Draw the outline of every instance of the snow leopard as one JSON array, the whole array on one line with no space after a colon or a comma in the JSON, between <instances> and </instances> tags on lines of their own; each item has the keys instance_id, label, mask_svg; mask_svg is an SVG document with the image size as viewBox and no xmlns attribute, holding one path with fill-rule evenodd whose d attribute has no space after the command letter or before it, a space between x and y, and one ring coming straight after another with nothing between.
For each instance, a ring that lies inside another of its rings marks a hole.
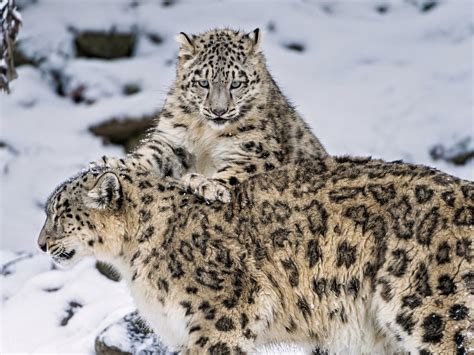
<instances>
[{"instance_id":1,"label":"snow leopard","mask_svg":"<svg viewBox=\"0 0 474 355\"><path fill-rule=\"evenodd\" d=\"M47 201L47 218L38 240L39 246L62 266L72 265L87 255L113 264L127 282L140 314L170 348L186 354L247 354L261 344L273 342L295 342L312 349L317 346L331 354L356 353L380 354L407 351L413 354L466 354L474 350L472 333L474 281L473 255L474 219L474 183L458 179L428 167L362 158L330 157L323 159L289 164L270 172L255 175L232 188L231 203L215 202L210 204L188 192L181 181L141 169L100 167L85 171L60 186Z\"/></svg>"},{"instance_id":2,"label":"snow leopard","mask_svg":"<svg viewBox=\"0 0 474 355\"><path fill-rule=\"evenodd\" d=\"M175 82L167 96L162 111L158 114L156 126L141 145L125 159L104 158L93 164L115 166L128 165L133 166L140 165L163 176L181 177L191 190L210 201L218 200L229 201L228 188L239 183L254 174L269 171L295 160L326 157L327 152L302 118L289 103L278 87L267 68L264 56L260 48L262 39L261 31L257 29L250 33L226 29L209 31L199 35L180 34L177 39L181 44L178 57Z\"/></svg>"}]
</instances>

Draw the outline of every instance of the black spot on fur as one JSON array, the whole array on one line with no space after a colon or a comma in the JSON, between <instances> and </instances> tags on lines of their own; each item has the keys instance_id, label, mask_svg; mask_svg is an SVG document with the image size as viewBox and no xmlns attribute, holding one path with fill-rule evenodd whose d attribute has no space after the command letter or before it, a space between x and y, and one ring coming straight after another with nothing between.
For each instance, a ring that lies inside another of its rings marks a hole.
<instances>
[{"instance_id":1,"label":"black spot on fur","mask_svg":"<svg viewBox=\"0 0 474 355\"><path fill-rule=\"evenodd\" d=\"M382 278L378 280L378 285L379 283L382 287L380 294L383 300L387 302L388 302L393 299L393 294L392 287L389 281L383 278Z\"/></svg>"},{"instance_id":2,"label":"black spot on fur","mask_svg":"<svg viewBox=\"0 0 474 355\"><path fill-rule=\"evenodd\" d=\"M233 176L229 178L229 184L232 186L234 186L238 184L239 182L239 180L234 176Z\"/></svg>"},{"instance_id":3,"label":"black spot on fur","mask_svg":"<svg viewBox=\"0 0 474 355\"><path fill-rule=\"evenodd\" d=\"M456 210L453 222L457 225L464 226L470 226L474 225L474 207L469 206L465 206Z\"/></svg>"},{"instance_id":4,"label":"black spot on fur","mask_svg":"<svg viewBox=\"0 0 474 355\"><path fill-rule=\"evenodd\" d=\"M456 346L456 355L467 355L468 353L466 350L465 343L465 339L461 332L457 332L454 336L454 339L453 339Z\"/></svg>"},{"instance_id":5,"label":"black spot on fur","mask_svg":"<svg viewBox=\"0 0 474 355\"><path fill-rule=\"evenodd\" d=\"M340 267L344 265L347 269L351 266L353 265L356 260L356 253L357 249L356 246L354 246L350 245L347 241L343 241L338 245L337 250L337 256L336 267Z\"/></svg>"},{"instance_id":6,"label":"black spot on fur","mask_svg":"<svg viewBox=\"0 0 474 355\"><path fill-rule=\"evenodd\" d=\"M401 313L396 316L396 321L410 336L412 333L413 329L416 324L416 322L413 318L412 314Z\"/></svg>"},{"instance_id":7,"label":"black spot on fur","mask_svg":"<svg viewBox=\"0 0 474 355\"><path fill-rule=\"evenodd\" d=\"M306 257L309 263L309 267L311 268L315 266L318 261L322 261L322 251L320 246L318 240L312 239L307 243Z\"/></svg>"},{"instance_id":8,"label":"black spot on fur","mask_svg":"<svg viewBox=\"0 0 474 355\"><path fill-rule=\"evenodd\" d=\"M416 289L419 294L423 297L427 297L432 295L432 292L429 280L429 276L427 268L425 264L420 262L414 276Z\"/></svg>"},{"instance_id":9,"label":"black spot on fur","mask_svg":"<svg viewBox=\"0 0 474 355\"><path fill-rule=\"evenodd\" d=\"M398 238L404 239L408 239L412 238L413 234L414 221L412 215L412 207L409 200L408 196L403 196L397 203L392 206L389 211L392 216L394 223L395 232Z\"/></svg>"},{"instance_id":10,"label":"black spot on fur","mask_svg":"<svg viewBox=\"0 0 474 355\"><path fill-rule=\"evenodd\" d=\"M443 332L445 328L445 323L443 320L441 315L434 313L432 313L423 319L422 327L424 331L422 338L422 341L426 343L431 343L435 344L441 342L443 336Z\"/></svg>"},{"instance_id":11,"label":"black spot on fur","mask_svg":"<svg viewBox=\"0 0 474 355\"><path fill-rule=\"evenodd\" d=\"M383 185L372 184L368 185L368 187L369 192L372 196L380 205L384 205L388 202L394 199L396 195L396 191L394 186L393 184L387 185Z\"/></svg>"},{"instance_id":12,"label":"black spot on fur","mask_svg":"<svg viewBox=\"0 0 474 355\"><path fill-rule=\"evenodd\" d=\"M436 258L438 264L444 264L450 262L451 258L450 257L450 251L451 249L449 244L447 241L443 241L445 242L440 243L438 247Z\"/></svg>"},{"instance_id":13,"label":"black spot on fur","mask_svg":"<svg viewBox=\"0 0 474 355\"><path fill-rule=\"evenodd\" d=\"M306 214L309 228L310 232L315 236L325 236L327 229L327 225L328 213L322 204L315 200L313 200L310 204L304 207L303 210Z\"/></svg>"},{"instance_id":14,"label":"black spot on fur","mask_svg":"<svg viewBox=\"0 0 474 355\"><path fill-rule=\"evenodd\" d=\"M422 301L420 297L415 295L407 295L409 296L404 296L402 299L402 307L407 307L411 309L414 309L418 307L422 304Z\"/></svg>"},{"instance_id":15,"label":"black spot on fur","mask_svg":"<svg viewBox=\"0 0 474 355\"><path fill-rule=\"evenodd\" d=\"M336 278L332 278L330 285L330 290L338 297L340 296L341 292L341 283L338 282Z\"/></svg>"},{"instance_id":16,"label":"black spot on fur","mask_svg":"<svg viewBox=\"0 0 474 355\"><path fill-rule=\"evenodd\" d=\"M192 310L192 305L190 301L181 301L179 304L184 308L186 309L185 316L188 316L194 314L194 312Z\"/></svg>"},{"instance_id":17,"label":"black spot on fur","mask_svg":"<svg viewBox=\"0 0 474 355\"><path fill-rule=\"evenodd\" d=\"M257 337L258 336L249 329L247 329L243 334L245 338L250 339L256 339Z\"/></svg>"},{"instance_id":18,"label":"black spot on fur","mask_svg":"<svg viewBox=\"0 0 474 355\"><path fill-rule=\"evenodd\" d=\"M321 300L322 296L326 294L327 282L328 281L324 278L319 279L313 278L312 283L312 287L313 291L317 294L320 300Z\"/></svg>"},{"instance_id":19,"label":"black spot on fur","mask_svg":"<svg viewBox=\"0 0 474 355\"><path fill-rule=\"evenodd\" d=\"M211 304L207 301L204 301L199 305L198 310L202 311L202 312L207 320L213 320L215 317L216 313L216 309L210 305Z\"/></svg>"},{"instance_id":20,"label":"black spot on fur","mask_svg":"<svg viewBox=\"0 0 474 355\"><path fill-rule=\"evenodd\" d=\"M140 189L144 189L151 188L152 186L152 185L149 181L145 180L144 180L140 181L140 182L138 186Z\"/></svg>"},{"instance_id":21,"label":"black spot on fur","mask_svg":"<svg viewBox=\"0 0 474 355\"><path fill-rule=\"evenodd\" d=\"M459 304L454 304L450 309L449 314L451 319L458 321L463 320L467 318L469 314L469 310L468 309L465 305Z\"/></svg>"},{"instance_id":22,"label":"black spot on fur","mask_svg":"<svg viewBox=\"0 0 474 355\"><path fill-rule=\"evenodd\" d=\"M299 283L299 273L296 264L290 259L285 259L287 260L282 260L281 263L285 270L288 274L288 280L291 286L293 287L297 287Z\"/></svg>"},{"instance_id":23,"label":"black spot on fur","mask_svg":"<svg viewBox=\"0 0 474 355\"><path fill-rule=\"evenodd\" d=\"M172 277L175 278L179 279L180 278L185 274L182 267L182 263L178 260L175 253L171 253L170 255L170 259L168 263L168 269L170 272Z\"/></svg>"},{"instance_id":24,"label":"black spot on fur","mask_svg":"<svg viewBox=\"0 0 474 355\"><path fill-rule=\"evenodd\" d=\"M145 195L141 197L141 201L146 205L151 204L149 203L153 202L153 197L150 195Z\"/></svg>"},{"instance_id":25,"label":"black spot on fur","mask_svg":"<svg viewBox=\"0 0 474 355\"><path fill-rule=\"evenodd\" d=\"M192 262L194 260L193 251L192 247L191 246L187 241L181 240L179 250L180 254L188 261Z\"/></svg>"},{"instance_id":26,"label":"black spot on fur","mask_svg":"<svg viewBox=\"0 0 474 355\"><path fill-rule=\"evenodd\" d=\"M240 319L240 324L242 329L246 328L247 324L248 326L249 320L248 316L244 313L242 313Z\"/></svg>"},{"instance_id":27,"label":"black spot on fur","mask_svg":"<svg viewBox=\"0 0 474 355\"><path fill-rule=\"evenodd\" d=\"M197 325L198 326L194 326L190 328L188 333L190 334L197 331L201 330L202 328L201 326Z\"/></svg>"},{"instance_id":28,"label":"black spot on fur","mask_svg":"<svg viewBox=\"0 0 474 355\"><path fill-rule=\"evenodd\" d=\"M222 283L225 281L220 277L218 272L212 269L208 270L202 267L198 267L195 272L195 280L201 284L209 288L214 290L219 291L223 289Z\"/></svg>"},{"instance_id":29,"label":"black spot on fur","mask_svg":"<svg viewBox=\"0 0 474 355\"><path fill-rule=\"evenodd\" d=\"M222 316L221 318L216 321L215 325L216 329L223 332L227 332L235 329L235 327L234 323L231 318L230 318L226 316Z\"/></svg>"},{"instance_id":30,"label":"black spot on fur","mask_svg":"<svg viewBox=\"0 0 474 355\"><path fill-rule=\"evenodd\" d=\"M352 277L349 281L347 285L347 293L353 295L353 296L355 300L358 296L360 288L360 282L358 278L356 277Z\"/></svg>"},{"instance_id":31,"label":"black spot on fur","mask_svg":"<svg viewBox=\"0 0 474 355\"><path fill-rule=\"evenodd\" d=\"M416 235L417 240L420 244L425 245L430 245L433 236L438 225L439 215L438 209L439 208L435 207L431 209L430 213L427 213L421 222L417 230Z\"/></svg>"},{"instance_id":32,"label":"black spot on fur","mask_svg":"<svg viewBox=\"0 0 474 355\"><path fill-rule=\"evenodd\" d=\"M141 243L148 241L153 235L155 230L154 226L148 226L143 232L138 239L138 242Z\"/></svg>"},{"instance_id":33,"label":"black spot on fur","mask_svg":"<svg viewBox=\"0 0 474 355\"><path fill-rule=\"evenodd\" d=\"M446 204L447 205L450 207L454 207L455 201L454 192L452 191L446 191L441 194L441 197Z\"/></svg>"},{"instance_id":34,"label":"black spot on fur","mask_svg":"<svg viewBox=\"0 0 474 355\"><path fill-rule=\"evenodd\" d=\"M167 280L163 278L159 278L157 282L158 289L161 290L165 291L167 294L169 291L169 284Z\"/></svg>"},{"instance_id":35,"label":"black spot on fur","mask_svg":"<svg viewBox=\"0 0 474 355\"><path fill-rule=\"evenodd\" d=\"M460 240L457 240L456 245L456 255L462 257L463 257L469 262L471 261L472 257L472 253L471 248L472 240L467 238L464 238Z\"/></svg>"},{"instance_id":36,"label":"black spot on fur","mask_svg":"<svg viewBox=\"0 0 474 355\"><path fill-rule=\"evenodd\" d=\"M393 276L400 277L404 275L406 271L407 267L408 264L410 260L408 257L407 252L403 249L397 249L392 252L393 258L388 268L388 270Z\"/></svg>"},{"instance_id":37,"label":"black spot on fur","mask_svg":"<svg viewBox=\"0 0 474 355\"><path fill-rule=\"evenodd\" d=\"M201 346L199 347L204 347L207 343L209 340L209 338L204 336L201 336L196 342L195 344Z\"/></svg>"},{"instance_id":38,"label":"black spot on fur","mask_svg":"<svg viewBox=\"0 0 474 355\"><path fill-rule=\"evenodd\" d=\"M186 287L186 293L191 294L195 294L199 291L198 290L196 287L188 287L190 286Z\"/></svg>"},{"instance_id":39,"label":"black spot on fur","mask_svg":"<svg viewBox=\"0 0 474 355\"><path fill-rule=\"evenodd\" d=\"M364 189L360 187L343 187L336 190L333 190L329 192L329 196L330 200L336 203L339 203L343 201L356 198L359 194L363 193Z\"/></svg>"},{"instance_id":40,"label":"black spot on fur","mask_svg":"<svg viewBox=\"0 0 474 355\"><path fill-rule=\"evenodd\" d=\"M447 274L440 276L438 279L438 284L437 289L439 290L441 295L449 295L455 293L456 289L456 284L455 286L454 280L448 275Z\"/></svg>"},{"instance_id":41,"label":"black spot on fur","mask_svg":"<svg viewBox=\"0 0 474 355\"><path fill-rule=\"evenodd\" d=\"M299 298L298 296L297 306L303 315L306 320L309 315L310 317L311 311L310 306L304 297L300 296Z\"/></svg>"},{"instance_id":42,"label":"black spot on fur","mask_svg":"<svg viewBox=\"0 0 474 355\"><path fill-rule=\"evenodd\" d=\"M288 325L285 326L286 331L291 334L292 333L294 333L297 329L297 325L293 319L294 318L290 317Z\"/></svg>"},{"instance_id":43,"label":"black spot on fur","mask_svg":"<svg viewBox=\"0 0 474 355\"><path fill-rule=\"evenodd\" d=\"M349 207L344 211L344 216L349 218L353 221L354 221L356 225L361 226L363 230L363 232L365 232L367 223L369 218L369 214L365 205L357 205L359 206Z\"/></svg>"},{"instance_id":44,"label":"black spot on fur","mask_svg":"<svg viewBox=\"0 0 474 355\"><path fill-rule=\"evenodd\" d=\"M415 195L418 202L418 203L423 204L431 200L433 196L434 193L432 189L425 185L417 185L415 189Z\"/></svg>"},{"instance_id":45,"label":"black spot on fur","mask_svg":"<svg viewBox=\"0 0 474 355\"><path fill-rule=\"evenodd\" d=\"M462 276L463 281L465 284L468 291L471 295L474 295L474 272L469 272Z\"/></svg>"},{"instance_id":46,"label":"black spot on fur","mask_svg":"<svg viewBox=\"0 0 474 355\"><path fill-rule=\"evenodd\" d=\"M279 228L277 229L271 233L270 238L271 238L273 242L273 246L276 248L284 248L285 244L291 246L291 242L289 240L289 236L291 235L289 230L283 228Z\"/></svg>"}]
</instances>

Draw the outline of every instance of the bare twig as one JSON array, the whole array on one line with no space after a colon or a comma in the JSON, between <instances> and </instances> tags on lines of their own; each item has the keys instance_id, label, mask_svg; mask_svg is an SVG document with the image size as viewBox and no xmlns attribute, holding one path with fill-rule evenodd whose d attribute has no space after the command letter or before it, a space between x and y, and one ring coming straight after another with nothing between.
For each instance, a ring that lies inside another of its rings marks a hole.
<instances>
[{"instance_id":1,"label":"bare twig","mask_svg":"<svg viewBox=\"0 0 474 355\"><path fill-rule=\"evenodd\" d=\"M9 83L18 77L14 65L13 56L16 40L21 23L21 16L15 5L15 0L0 0L0 35L1 39L0 48L0 91L4 90L8 93L10 92L9 87Z\"/></svg>"}]
</instances>

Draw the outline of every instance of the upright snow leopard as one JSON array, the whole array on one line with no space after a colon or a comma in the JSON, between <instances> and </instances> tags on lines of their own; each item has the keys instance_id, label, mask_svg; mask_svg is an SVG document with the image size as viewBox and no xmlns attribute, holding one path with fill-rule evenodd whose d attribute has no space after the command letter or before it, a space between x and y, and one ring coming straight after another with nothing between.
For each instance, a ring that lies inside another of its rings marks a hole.
<instances>
[{"instance_id":1,"label":"upright snow leopard","mask_svg":"<svg viewBox=\"0 0 474 355\"><path fill-rule=\"evenodd\" d=\"M178 60L175 83L166 98L165 104L157 119L157 126L142 145L125 159L104 158L95 164L113 166L140 165L151 171L157 171L163 176L181 177L191 189L206 199L229 201L227 188L247 179L252 174L268 171L294 160L323 157L328 154L306 124L284 97L267 69L264 57L260 50L261 34L258 28L249 34L226 29L210 31L200 35L189 35L181 33L178 38L181 44Z\"/></svg>"},{"instance_id":2,"label":"upright snow leopard","mask_svg":"<svg viewBox=\"0 0 474 355\"><path fill-rule=\"evenodd\" d=\"M110 262L122 273L143 316L168 345L187 354L241 354L252 351L256 345L276 341L284 341L321 346L333 353L393 353L398 350L409 351L413 354L466 354L474 350L472 333L474 280L473 256L474 218L474 185L426 167L366 159L329 158L324 160L288 165L273 172L252 177L232 190L232 202L207 204L182 190L178 181L141 170L100 168L84 172L61 185L48 200L46 222L38 241L41 248L48 251L56 261L64 265L75 263L86 254Z\"/></svg>"}]
</instances>

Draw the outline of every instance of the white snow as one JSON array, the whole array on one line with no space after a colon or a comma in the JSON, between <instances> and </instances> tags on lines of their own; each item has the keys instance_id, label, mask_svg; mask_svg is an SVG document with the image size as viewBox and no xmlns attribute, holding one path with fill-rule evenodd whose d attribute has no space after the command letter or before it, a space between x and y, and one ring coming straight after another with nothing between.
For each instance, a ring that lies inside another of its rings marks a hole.
<instances>
[{"instance_id":1,"label":"white snow","mask_svg":"<svg viewBox=\"0 0 474 355\"><path fill-rule=\"evenodd\" d=\"M370 155L389 160L399 159L433 166L464 179L474 180L473 161L462 167L430 159L429 150L438 143L449 147L465 139L474 137L473 104L473 3L468 0L443 1L431 11L422 13L407 0L329 1L249 1L179 0L173 6L163 7L161 1L141 0L96 0L74 1L42 0L26 7L22 12L23 25L19 37L25 51L36 58L44 58L40 68L22 66L18 68L19 78L11 84L12 95L0 95L0 141L7 145L0 149L0 262L10 274L1 273L0 352L61 353L67 352L92 353L96 333L134 308L124 284L111 282L97 272L92 261L85 261L71 270L52 269L50 260L37 252L36 239L44 221L43 204L56 185L102 155L122 155L122 149L104 145L87 131L90 126L114 118L135 118L151 114L159 109L174 77L174 62L178 47L173 37L181 31L192 33L225 26L250 30L259 27L265 30L263 49L272 73L284 92L306 119L329 152L335 154ZM72 40L78 30L112 30L118 31L137 30L138 42L134 58L109 61L75 58ZM86 88L84 96L94 104L76 104L69 99L57 95L49 73L52 68L61 71L66 79L65 92L70 93L82 85ZM66 326L59 325L71 300L82 304ZM123 86L136 83L142 89L138 94L123 96ZM289 51L284 45L295 42L304 46L304 52ZM389 11L382 15L373 9L379 4L389 4ZM148 37L151 33L163 38L162 44L153 44Z\"/></svg>"}]
</instances>

